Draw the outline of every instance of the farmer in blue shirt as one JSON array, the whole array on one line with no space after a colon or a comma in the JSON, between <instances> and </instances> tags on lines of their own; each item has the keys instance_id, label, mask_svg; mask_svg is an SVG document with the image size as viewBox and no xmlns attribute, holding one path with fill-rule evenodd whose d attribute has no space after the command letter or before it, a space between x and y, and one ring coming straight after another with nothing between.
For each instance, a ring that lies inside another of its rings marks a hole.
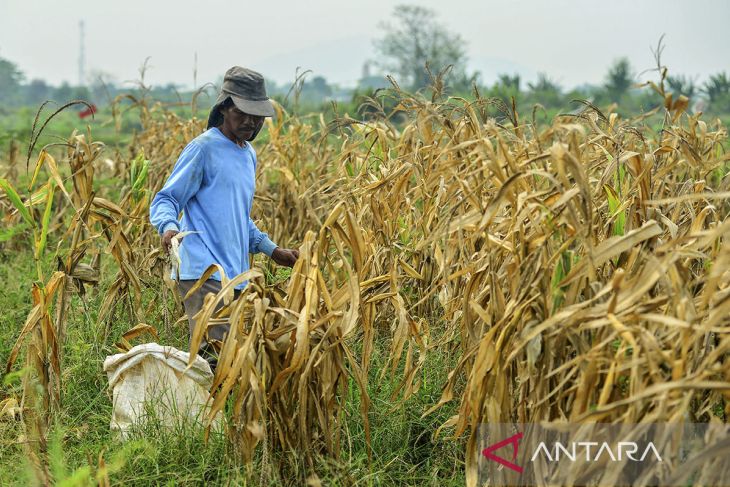
<instances>
[{"instance_id":1,"label":"farmer in blue shirt","mask_svg":"<svg viewBox=\"0 0 730 487\"><path fill-rule=\"evenodd\" d=\"M189 143L181 153L167 181L154 198L150 207L150 220L162 237L163 248L169 252L172 237L181 231L196 232L185 236L180 245L179 293L183 298L196 281L211 264L216 263L222 267L227 277L231 278L249 269L249 253L263 252L280 265L292 267L299 256L299 250L280 248L264 233L259 230L250 216L255 188L256 153L250 143L261 130L265 117L275 116L273 106L266 94L263 77L257 72L240 67L233 67L226 72L221 92L209 115L207 130ZM200 289L184 302L191 336L195 325L193 317L202 307L204 297L208 292L216 293L221 289L220 276L217 272ZM229 328L228 324L208 327L208 338L222 341ZM210 345L204 340L198 352L216 366ZM238 296L247 283L246 281L235 287L234 296ZM178 221L179 212L183 213L182 220Z\"/></svg>"}]
</instances>

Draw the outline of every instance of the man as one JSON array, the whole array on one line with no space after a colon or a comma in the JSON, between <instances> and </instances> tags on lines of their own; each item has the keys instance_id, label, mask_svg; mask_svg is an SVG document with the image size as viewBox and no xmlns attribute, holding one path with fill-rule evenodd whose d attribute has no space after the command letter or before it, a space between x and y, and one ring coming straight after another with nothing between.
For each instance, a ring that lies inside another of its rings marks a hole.
<instances>
[{"instance_id":1,"label":"man","mask_svg":"<svg viewBox=\"0 0 730 487\"><path fill-rule=\"evenodd\" d=\"M249 253L263 252L280 265L292 267L299 256L299 250L280 248L264 233L259 230L250 217L255 187L256 154L250 143L261 130L265 117L275 116L274 108L266 93L263 77L257 72L240 67L233 67L226 72L221 92L209 115L207 130L193 140L184 148L163 188L155 196L150 207L150 220L160 233L164 250L169 253L172 238L181 231L192 231L181 242L180 249L179 292L183 298L211 263L218 263L224 270L228 278L233 277L249 269ZM202 307L204 297L208 292L216 293L221 289L220 276L217 272L197 292L184 302L191 337L195 324L193 317ZM209 338L223 341L230 324L208 327ZM204 340L198 352L215 367L211 346ZM248 282L243 282L234 290L234 297L238 296ZM177 218L182 210L183 214L181 225Z\"/></svg>"}]
</instances>

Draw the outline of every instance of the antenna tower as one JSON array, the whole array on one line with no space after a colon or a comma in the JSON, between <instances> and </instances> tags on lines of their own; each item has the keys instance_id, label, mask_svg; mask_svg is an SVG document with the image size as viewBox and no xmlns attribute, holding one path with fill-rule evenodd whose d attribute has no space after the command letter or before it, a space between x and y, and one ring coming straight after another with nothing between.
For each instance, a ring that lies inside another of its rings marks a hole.
<instances>
[{"instance_id":1,"label":"antenna tower","mask_svg":"<svg viewBox=\"0 0 730 487\"><path fill-rule=\"evenodd\" d=\"M85 25L83 20L79 20L79 47L78 70L78 86L85 86Z\"/></svg>"}]
</instances>

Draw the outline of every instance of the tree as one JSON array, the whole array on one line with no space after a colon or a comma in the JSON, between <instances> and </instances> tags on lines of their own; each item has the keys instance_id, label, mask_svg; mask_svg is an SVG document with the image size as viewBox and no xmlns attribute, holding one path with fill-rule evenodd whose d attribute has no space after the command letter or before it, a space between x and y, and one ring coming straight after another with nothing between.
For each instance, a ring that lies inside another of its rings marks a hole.
<instances>
[{"instance_id":1,"label":"tree","mask_svg":"<svg viewBox=\"0 0 730 487\"><path fill-rule=\"evenodd\" d=\"M66 80L59 87L55 89L54 94L55 101L62 104L74 99L74 90Z\"/></svg>"},{"instance_id":2,"label":"tree","mask_svg":"<svg viewBox=\"0 0 730 487\"><path fill-rule=\"evenodd\" d=\"M606 79L605 87L608 95L614 101L619 101L632 85L634 76L629 62L627 58L621 58L615 62L609 69Z\"/></svg>"},{"instance_id":3,"label":"tree","mask_svg":"<svg viewBox=\"0 0 730 487\"><path fill-rule=\"evenodd\" d=\"M703 91L708 97L711 103L716 102L722 98L727 97L730 93L730 79L726 73L722 72L711 76L710 77L703 87Z\"/></svg>"},{"instance_id":4,"label":"tree","mask_svg":"<svg viewBox=\"0 0 730 487\"><path fill-rule=\"evenodd\" d=\"M42 79L33 79L29 84L25 86L25 101L33 105L38 105L50 98L51 92L51 87Z\"/></svg>"},{"instance_id":5,"label":"tree","mask_svg":"<svg viewBox=\"0 0 730 487\"><path fill-rule=\"evenodd\" d=\"M489 96L500 99L507 105L511 105L511 99L515 97L515 101L520 98L520 92L521 78L519 74L515 74L511 76L507 74L499 74L497 80L489 91Z\"/></svg>"},{"instance_id":6,"label":"tree","mask_svg":"<svg viewBox=\"0 0 730 487\"><path fill-rule=\"evenodd\" d=\"M83 100L91 103L91 94L89 89L85 86L77 86L72 88L71 93L71 99L76 100Z\"/></svg>"},{"instance_id":7,"label":"tree","mask_svg":"<svg viewBox=\"0 0 730 487\"><path fill-rule=\"evenodd\" d=\"M519 92L520 90L521 79L519 74L515 74L511 76L507 74L498 74L498 80L496 85Z\"/></svg>"},{"instance_id":8,"label":"tree","mask_svg":"<svg viewBox=\"0 0 730 487\"><path fill-rule=\"evenodd\" d=\"M320 76L315 76L309 81L305 81L302 87L301 96L306 99L318 101L324 100L332 96L333 91L332 88L324 77Z\"/></svg>"},{"instance_id":9,"label":"tree","mask_svg":"<svg viewBox=\"0 0 730 487\"><path fill-rule=\"evenodd\" d=\"M0 57L0 103L5 104L11 104L15 102L19 95L21 84L24 80L24 76L17 66L17 65L6 59Z\"/></svg>"},{"instance_id":10,"label":"tree","mask_svg":"<svg viewBox=\"0 0 730 487\"><path fill-rule=\"evenodd\" d=\"M676 96L683 95L691 99L694 97L697 91L695 82L693 79L683 76L668 76L666 81L670 89Z\"/></svg>"},{"instance_id":11,"label":"tree","mask_svg":"<svg viewBox=\"0 0 730 487\"><path fill-rule=\"evenodd\" d=\"M466 59L465 43L461 36L450 32L435 20L436 12L419 6L400 5L395 7L393 16L398 20L397 24L381 23L380 27L384 32L383 38L374 41L375 48L379 58L383 60L374 64L397 75L400 80L415 89L423 88L432 82L426 67L426 63L434 76L450 64L454 67L447 78L450 82L467 80L464 67Z\"/></svg>"},{"instance_id":12,"label":"tree","mask_svg":"<svg viewBox=\"0 0 730 487\"><path fill-rule=\"evenodd\" d=\"M528 82L528 86L531 92L537 93L544 92L551 92L560 93L561 91L559 84L552 80L547 74L543 73L538 73L538 78L535 83Z\"/></svg>"},{"instance_id":13,"label":"tree","mask_svg":"<svg viewBox=\"0 0 730 487\"><path fill-rule=\"evenodd\" d=\"M535 83L528 82L528 86L530 94L533 98L533 102L538 103L546 107L555 107L560 105L562 101L562 90L559 84L553 80L544 73L538 73L538 78Z\"/></svg>"}]
</instances>

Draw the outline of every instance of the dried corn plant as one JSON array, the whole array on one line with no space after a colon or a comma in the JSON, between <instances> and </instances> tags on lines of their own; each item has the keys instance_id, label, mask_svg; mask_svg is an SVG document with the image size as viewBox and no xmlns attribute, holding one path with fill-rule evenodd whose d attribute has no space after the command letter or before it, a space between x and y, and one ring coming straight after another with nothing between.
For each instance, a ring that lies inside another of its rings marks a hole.
<instances>
[{"instance_id":1,"label":"dried corn plant","mask_svg":"<svg viewBox=\"0 0 730 487\"><path fill-rule=\"evenodd\" d=\"M728 415L730 364L725 360L730 346L726 299L729 274L726 266L728 229L727 180L710 177L729 160L719 144L728 137L724 128L709 129L703 120L685 115L687 126L666 127L655 141L629 122L591 110L579 120L559 120L535 138L526 138L527 126L501 127L494 123L480 127L468 110L458 124L448 121L457 137L449 138L447 128L437 131L441 140L425 140L428 147L443 146L437 158L459 178L448 209L460 208L455 218L444 220L415 247L431 249L443 237L445 246L433 250L441 269L440 299L457 326L464 354L435 408L460 396L461 410L446 426L455 426L455 435L470 430L467 458L468 482L476 483L477 427L486 422L585 421L619 422L705 420L719 410ZM461 373L467 377L466 389L454 391ZM461 149L463 157L451 158ZM668 113L672 121L681 117Z\"/></svg>"},{"instance_id":2,"label":"dried corn plant","mask_svg":"<svg viewBox=\"0 0 730 487\"><path fill-rule=\"evenodd\" d=\"M65 144L70 176L74 187L72 194L67 191L66 182L53 156L44 147L40 152L28 189L29 195L24 199L8 180L0 180L4 192L14 208L9 217L23 222L30 230L37 277L32 290L33 306L7 359L6 373L12 369L24 344L30 339L25 350L26 372L23 376L23 395L20 402L20 415L24 423L30 447L28 453L41 483L50 483L46 455L48 428L53 417L61 409L62 395L62 353L66 332L66 322L69 303L74 291L83 292L84 284L96 285L99 281L100 266L98 237L103 233L109 240L109 248L120 264L120 268L130 270L125 259L129 252L119 243L125 240L119 221L110 215L122 216L124 212L114 203L93 194L93 162L101 152L102 144L87 141L86 137L74 133ZM58 269L46 280L43 265L44 257L48 250L49 233L56 233L60 241L53 255ZM49 174L48 182L38 187L36 183L43 169ZM93 255L89 264L81 261L90 250ZM99 234L91 233L96 223L102 223ZM37 210L37 204L43 208L42 213Z\"/></svg>"},{"instance_id":3,"label":"dried corn plant","mask_svg":"<svg viewBox=\"0 0 730 487\"><path fill-rule=\"evenodd\" d=\"M202 309L196 316L196 327L190 348L197 349L204 335L206 326L226 321L231 322L231 330L223 343L211 393L210 423L224 408L230 394L234 397L229 433L237 452L244 461L251 461L256 445L263 440L267 451L303 453L311 469L318 454L338 457L341 443L343 397L347 397L348 379L352 377L360 390L362 419L368 436L368 402L366 374L347 343L359 329L361 296L357 272L362 266L361 235L345 205L340 203L328 216L318 235L311 231L307 233L284 295L266 286L260 271L252 270L229 280L218 266L212 266L197 283L202 284L209 274L218 271L222 276L222 289L216 296L209 294ZM230 301L233 287L245 281L250 281L245 291L234 301ZM215 314L216 305L222 302L227 303Z\"/></svg>"},{"instance_id":4,"label":"dried corn plant","mask_svg":"<svg viewBox=\"0 0 730 487\"><path fill-rule=\"evenodd\" d=\"M378 378L398 381L392 399L396 408L418 391L428 354L458 353L461 357L428 414L452 402L459 411L441 427L455 438L467 437L467 481L476 483L476 430L484 422L574 421L578 422L705 421L730 414L729 246L727 129L686 112L686 101L667 97L661 83L654 88L664 98L654 112L629 120L586 103L580 114L560 116L544 127L522 120L515 109L495 100L412 96L395 88L385 93L391 112L371 99L370 120L292 117L280 108L261 147L253 215L279 245L300 247L300 258L287 281L271 284L261 273L272 264L254 260L251 272L225 277L221 294L209 296L199 316L192 348L197 348L208 324L231 321L211 393L211 418L233 402L228 434L241 459L250 461L256 449L307 452L310 470L316 455L338 456L343 434L342 415L348 382L353 379L361 394L362 420L367 426L369 374L374 347L387 346ZM61 246L61 277L34 292L35 312L23 336L55 337L42 331L50 323L56 336L63 320L47 311L51 296L66 296L72 282L98 282L99 254L109 252L118 272L105 294L101 314L108 317L123 303L135 322L151 323L160 313L160 299L141 307L143 287L169 292L159 238L146 219L150 200L162 185L183 146L203 130L202 120L188 120L137 99L143 124L117 168L126 183L117 202L93 191L93 162L100 154L88 136L73 135L66 154L70 176L62 175L47 151L38 163L49 173L49 182L21 197L8 180L1 180L6 195L0 202L4 220L29 225L36 249L50 232L71 246ZM56 353L51 339L32 350L44 360ZM250 283L235 301L232 288L246 279ZM489 116L494 106L504 113L503 121ZM64 177L73 179L73 191L68 193ZM57 387L48 379L51 401Z\"/></svg>"},{"instance_id":5,"label":"dried corn plant","mask_svg":"<svg viewBox=\"0 0 730 487\"><path fill-rule=\"evenodd\" d=\"M454 399L461 402L459 413L446 424L456 436L469 431L468 469L470 482L474 480L477 425L489 421L531 422L539 420L606 421L668 420L683 417L705 420L720 409L727 415L728 378L725 300L727 285L727 157L722 150L727 130L685 113L686 103L664 103L664 128L656 134L641 120L625 120L589 105L580 115L560 117L543 129L521 121L515 110L503 105L508 126L485 116L484 106L498 104L490 100L433 102L395 90L391 94L410 122L396 127L389 116L367 122L344 119L333 125L305 123L280 112L276 124L269 125L270 141L260 152L262 166L254 213L266 214L275 240L287 242L313 228L327 228L327 209L345 204L360 237L360 261L353 255L360 295L357 340L362 342L357 371L367 372L375 334L390 336L389 359L381 374L402 374L395 399L406 400L420 387L419 374L427 353L461 350L462 357L433 410ZM253 373L260 350L245 363L229 354L226 363L240 366L259 398L242 435L249 459L254 445L275 425L293 436L280 436L280 445L301 445L297 431L288 430L265 406L266 377L274 381L280 370ZM288 291L273 288L270 302L298 314L302 309L285 304ZM249 337L238 314L239 327L228 353L240 349ZM284 310L269 319L286 322ZM431 339L433 327L439 327L439 342ZM319 307L327 303L326 294L319 294ZM267 288L258 284L259 300ZM323 273L326 286L332 274Z\"/></svg>"}]
</instances>

